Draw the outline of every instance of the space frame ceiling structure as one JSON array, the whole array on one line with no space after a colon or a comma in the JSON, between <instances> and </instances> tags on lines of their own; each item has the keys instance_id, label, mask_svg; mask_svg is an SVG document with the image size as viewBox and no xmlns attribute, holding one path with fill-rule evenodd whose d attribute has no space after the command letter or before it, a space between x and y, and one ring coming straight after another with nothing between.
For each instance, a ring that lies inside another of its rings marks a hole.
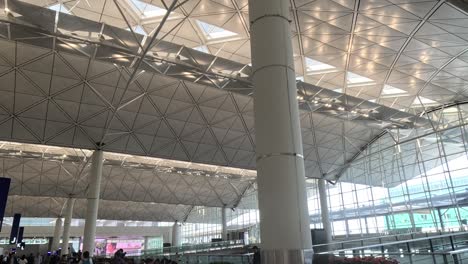
<instances>
[{"instance_id":1,"label":"space frame ceiling structure","mask_svg":"<svg viewBox=\"0 0 468 264\"><path fill-rule=\"evenodd\" d=\"M238 207L244 194L255 184L255 171L185 162L105 152L99 216L103 219L120 220L183 221L195 206L222 207ZM19 210L26 216L41 216L56 217L61 215L66 199L70 197L77 199L77 218L84 216L86 205L86 196L92 151L87 150L9 142L0 142L0 166L3 175L12 179L6 215L12 215Z\"/></svg>"},{"instance_id":2,"label":"space frame ceiling structure","mask_svg":"<svg viewBox=\"0 0 468 264\"><path fill-rule=\"evenodd\" d=\"M61 152L49 160L43 156L54 147L37 145L6 143L2 146L7 149L3 165L4 175L13 178L11 213L21 207L34 215L44 216L43 209L54 217L61 209L60 203L70 195L82 202L86 188L86 174L82 177L83 161L68 161L75 153L69 153L66 147L71 146L87 153L87 149L95 149L97 142L105 142L104 150L148 156L152 156L250 169L254 168L253 106L251 97L163 75L150 70L140 72L137 79L124 91L125 81L130 77L130 68L92 56L87 57L69 48L79 44L55 37L36 36L28 41L52 42L53 46L48 49L29 42L4 40L0 49L2 90L0 99L2 138L13 141L62 146ZM102 196L106 208L99 217L108 217L127 202L130 207L136 202L147 204L149 208L161 205L161 213L154 213L152 220L183 221L193 206L236 207L244 194L252 185L251 172L236 173L241 176L236 184L231 177L224 181L218 170L209 180L203 174L197 175L193 168L171 172L145 168L140 170L125 163L106 165ZM319 175L338 166L379 129L369 129L365 125L304 110L301 115L307 164L310 176ZM43 199L44 207L26 206L36 199ZM318 167L316 158L319 154L324 159ZM10 26L10 32L22 33ZM342 133L348 133L345 141ZM150 220L147 214L142 219ZM340 128L336 133L328 132ZM42 210L34 214L33 209ZM102 124L109 124L108 130ZM316 124L323 129L315 129ZM12 155L10 145L14 145ZM116 117L109 122L110 116ZM337 139L341 146L336 146Z\"/></svg>"},{"instance_id":3,"label":"space frame ceiling structure","mask_svg":"<svg viewBox=\"0 0 468 264\"><path fill-rule=\"evenodd\" d=\"M82 56L88 47L93 45L95 52L105 53L106 47L87 43L76 44L58 37L41 34L2 43L2 81L6 84L2 102L4 139L35 143L96 149L98 142L105 142L103 150L151 156L252 169L255 164L254 151L253 106L251 97L225 91L145 70L139 72L137 78L126 88L126 82L131 74L129 69L96 54ZM331 117L321 112L301 111L305 150L311 162L316 161L313 156L324 156L319 166L310 163L312 169L320 168L321 172L309 172L308 177L319 177L334 168L335 161L328 158L345 159L381 129L369 129L363 124ZM18 24L6 24L9 34L31 34L17 29ZM22 6L15 11L9 10L17 20L24 17L18 13L27 6ZM342 142L333 152L325 147L331 143ZM38 47L36 42L53 44L49 49ZM118 61L127 60L119 56L111 56ZM79 53L74 46L84 47ZM26 44L22 41L28 41L36 45ZM42 12L51 10L41 8ZM109 32L118 30L111 28Z\"/></svg>"},{"instance_id":4,"label":"space frame ceiling structure","mask_svg":"<svg viewBox=\"0 0 468 264\"><path fill-rule=\"evenodd\" d=\"M296 69L298 75L306 82L368 100L394 108L408 111L413 108L444 103L465 97L467 57L467 3L462 0L331 0L291 0L291 16ZM167 41L205 52L246 65L250 63L248 0L194 0L177 7L162 29ZM150 34L161 20L161 10L167 9L167 4L158 0L147 0L95 1L73 0L63 2L62 9L73 15L127 29L128 23L139 33ZM23 0L39 6L49 7L58 4L52 0ZM116 4L120 5L127 17L127 21L121 16Z\"/></svg>"},{"instance_id":5,"label":"space frame ceiling structure","mask_svg":"<svg viewBox=\"0 0 468 264\"><path fill-rule=\"evenodd\" d=\"M172 19L164 25L178 30L163 31L172 42L193 47L206 46L209 52L216 54L215 59L204 62L209 65L222 60L221 66L210 66L219 78L219 83L205 74L193 78L190 74L176 76L184 70L174 70L173 78L154 73L154 66L146 72L140 72L138 78L127 91L123 91L125 80L129 80L131 62L126 55L96 58L98 54L83 54L78 47L82 43L47 35L21 40L21 34L12 38L7 33L5 38L18 41L2 41L2 82L12 84L13 90L2 91L4 117L1 126L11 133L1 137L7 140L93 149L105 136L105 150L149 156L153 156L253 169L255 165L252 102L250 97L219 91L206 86L222 87L227 83L242 94L252 89L245 89L248 57L241 59L233 53L226 54L230 44L241 41L238 37L218 43L204 39L195 31L201 43L193 42L191 46L177 35L191 36L181 28L187 22L193 27L194 17L203 17L203 21L239 32L215 19L217 13L212 10L212 18L194 15L203 4L200 0L196 6L191 1L175 10L175 16L183 14L184 18ZM369 141L380 133L381 129L370 129L364 124L335 118L337 108L318 113L301 111L307 176L317 177L337 170ZM350 71L363 75L350 61L344 69L317 56L311 56L337 68L330 72L320 73L308 72L305 52L298 56L296 67L306 82L318 83L323 87L344 92L362 99L360 103L373 104L372 100L396 109L417 108L425 104L431 105L436 101L450 100L464 96L459 84L457 93L437 98L421 93L422 98L415 98L411 91L405 91L407 83L396 85L389 81L394 69L398 71L399 60L407 55L405 49L415 39L411 34L387 76L387 80L383 82L374 75L369 76L371 83L352 84L347 76ZM180 48L167 52L173 47L168 44L159 51L166 51L168 59L161 61L169 64L172 70L181 65L177 60L185 57ZM426 91L452 63L464 58L463 50L450 58L423 86ZM425 1L427 6L433 5L428 18L439 12L461 12L444 1ZM295 24L302 11L320 10L325 1L314 1L307 3L296 3ZM384 1L370 9L367 1L356 1L354 7L364 11L404 5ZM90 12L83 1L69 1L68 5L74 8L73 14L85 17L85 12ZM236 17L246 16L246 1L215 1L237 6ZM102 19L107 16L103 12L114 12L112 23L126 27L116 8L106 8L102 7ZM369 98L369 91L382 84L382 98ZM399 94L384 94L383 89L398 86ZM147 20L143 26L147 30L158 22ZM360 16L348 11L353 18L353 29ZM330 82L340 79L340 72L344 77L341 86ZM358 34L348 34L353 47ZM349 61L355 57L350 48L345 58ZM421 19L417 31L431 19ZM241 62L230 64L222 57ZM109 124L105 132L98 124ZM335 7L323 13L339 12ZM70 115L73 109L79 109L75 116ZM372 68L367 61L366 74ZM414 83L414 76L410 76L408 83ZM201 84L194 84L191 78L199 80ZM456 43L450 47L454 49L462 44ZM421 70L420 65L411 65L417 70ZM40 49L44 45L49 45L50 49ZM190 13L180 11L193 8ZM342 8L346 8L347 3L340 3ZM361 113L360 118L366 117L367 113ZM10 34L19 30L6 30ZM15 25L25 30L24 25ZM165 106L163 110L157 108L161 105ZM77 21L67 17L72 23ZM238 52L246 52L239 47ZM200 52L190 51L202 56Z\"/></svg>"}]
</instances>

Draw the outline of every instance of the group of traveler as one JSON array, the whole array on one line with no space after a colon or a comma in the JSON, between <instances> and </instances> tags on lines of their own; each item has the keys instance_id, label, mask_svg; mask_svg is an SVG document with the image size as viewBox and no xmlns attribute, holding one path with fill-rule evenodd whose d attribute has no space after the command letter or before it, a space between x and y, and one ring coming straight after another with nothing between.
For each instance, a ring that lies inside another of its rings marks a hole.
<instances>
[{"instance_id":1,"label":"group of traveler","mask_svg":"<svg viewBox=\"0 0 468 264\"><path fill-rule=\"evenodd\" d=\"M16 255L16 252L12 251L13 252L8 252L4 255L0 255L0 264L42 264L42 257L38 252L35 257L32 253L28 256L24 255L20 256Z\"/></svg>"},{"instance_id":2,"label":"group of traveler","mask_svg":"<svg viewBox=\"0 0 468 264\"><path fill-rule=\"evenodd\" d=\"M79 252L75 252L69 256L64 256L60 257L60 250L56 252L49 253L44 256L38 253L35 256L31 253L29 256L23 255L20 257L13 251L6 254L0 256L0 264L66 264L93 264L93 261L88 251L83 253Z\"/></svg>"},{"instance_id":3,"label":"group of traveler","mask_svg":"<svg viewBox=\"0 0 468 264\"><path fill-rule=\"evenodd\" d=\"M23 255L19 258L14 252L10 252L5 255L0 255L0 264L94 264L93 260L88 251L82 252L75 252L68 256L64 255L61 258L61 251L53 252L43 256L38 253L36 255L30 254L29 256ZM115 252L114 256L110 262L112 264L128 264L132 262L125 258L126 253L121 249L120 249ZM144 259L141 264L178 264L178 262L173 260L168 259L167 257L163 257L162 259L158 258L155 259L151 258ZM253 255L252 264L260 264L260 256L259 249L255 246L251 249L253 249Z\"/></svg>"}]
</instances>

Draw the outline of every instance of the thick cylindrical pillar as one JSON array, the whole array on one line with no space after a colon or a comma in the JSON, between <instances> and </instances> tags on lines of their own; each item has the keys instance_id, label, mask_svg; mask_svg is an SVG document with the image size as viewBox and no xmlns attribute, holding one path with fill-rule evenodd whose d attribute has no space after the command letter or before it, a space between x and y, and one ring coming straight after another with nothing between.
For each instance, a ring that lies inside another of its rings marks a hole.
<instances>
[{"instance_id":1,"label":"thick cylindrical pillar","mask_svg":"<svg viewBox=\"0 0 468 264\"><path fill-rule=\"evenodd\" d=\"M83 252L88 251L92 257L94 253L95 244L96 228L96 223L98 214L98 210L100 193L100 188L102 175L103 159L103 151L97 149L93 154L91 168L89 176L90 178L87 196L87 206L83 239Z\"/></svg>"},{"instance_id":2,"label":"thick cylindrical pillar","mask_svg":"<svg viewBox=\"0 0 468 264\"><path fill-rule=\"evenodd\" d=\"M227 220L226 209L227 208L223 207L221 209L222 231L222 239L223 241L227 241L228 240L227 233Z\"/></svg>"},{"instance_id":3,"label":"thick cylindrical pillar","mask_svg":"<svg viewBox=\"0 0 468 264\"><path fill-rule=\"evenodd\" d=\"M62 224L63 222L61 216L59 216L56 220L54 232L54 234L50 251L57 251L60 245L60 241L62 230Z\"/></svg>"},{"instance_id":4,"label":"thick cylindrical pillar","mask_svg":"<svg viewBox=\"0 0 468 264\"><path fill-rule=\"evenodd\" d=\"M62 252L61 250L62 255L68 255L69 253L68 247L69 247L70 232L70 228L73 215L73 211L75 202L75 198L69 198L67 201L65 214L65 218L63 231L62 244Z\"/></svg>"},{"instance_id":5,"label":"thick cylindrical pillar","mask_svg":"<svg viewBox=\"0 0 468 264\"><path fill-rule=\"evenodd\" d=\"M181 245L181 239L180 226L178 222L176 221L173 226L172 233L172 246L175 247L180 247Z\"/></svg>"},{"instance_id":6,"label":"thick cylindrical pillar","mask_svg":"<svg viewBox=\"0 0 468 264\"><path fill-rule=\"evenodd\" d=\"M332 241L332 228L330 219L329 215L328 200L326 185L326 181L323 179L318 179L317 182L318 186L319 196L321 211L321 216L324 230L325 230L326 235L327 243L331 243Z\"/></svg>"},{"instance_id":7,"label":"thick cylindrical pillar","mask_svg":"<svg viewBox=\"0 0 468 264\"><path fill-rule=\"evenodd\" d=\"M255 125L256 137L256 160L260 219L262 263L274 264L299 263L312 263L312 246L310 230L310 223L307 204L303 154L298 105L289 15L290 15L290 0L249 0L252 63L253 71Z\"/></svg>"}]
</instances>

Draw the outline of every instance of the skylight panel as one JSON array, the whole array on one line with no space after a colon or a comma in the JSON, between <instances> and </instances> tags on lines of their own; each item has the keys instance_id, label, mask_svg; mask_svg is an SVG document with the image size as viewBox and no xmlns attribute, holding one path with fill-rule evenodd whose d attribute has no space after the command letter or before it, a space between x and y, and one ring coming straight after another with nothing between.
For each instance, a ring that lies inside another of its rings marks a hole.
<instances>
[{"instance_id":1,"label":"skylight panel","mask_svg":"<svg viewBox=\"0 0 468 264\"><path fill-rule=\"evenodd\" d=\"M437 102L428 98L420 96L418 97L420 98L416 97L412 105L416 106L420 106L425 105L423 106L433 105L437 104Z\"/></svg>"},{"instance_id":2,"label":"skylight panel","mask_svg":"<svg viewBox=\"0 0 468 264\"><path fill-rule=\"evenodd\" d=\"M307 57L305 59L306 65L306 69L308 73L313 74L321 74L335 71L336 69L334 66L327 64L321 62Z\"/></svg>"},{"instance_id":3,"label":"skylight panel","mask_svg":"<svg viewBox=\"0 0 468 264\"><path fill-rule=\"evenodd\" d=\"M375 84L374 80L351 72L347 72L347 80L348 86L349 86L356 85L354 86L363 85L370 85Z\"/></svg>"},{"instance_id":4,"label":"skylight panel","mask_svg":"<svg viewBox=\"0 0 468 264\"><path fill-rule=\"evenodd\" d=\"M195 50L209 54L210 54L210 52L207 46L205 45L201 45L203 46L194 47L193 49Z\"/></svg>"},{"instance_id":5,"label":"skylight panel","mask_svg":"<svg viewBox=\"0 0 468 264\"><path fill-rule=\"evenodd\" d=\"M388 85L385 85L382 91L382 95L391 97L392 96L408 95L408 92L404 90Z\"/></svg>"},{"instance_id":6,"label":"skylight panel","mask_svg":"<svg viewBox=\"0 0 468 264\"><path fill-rule=\"evenodd\" d=\"M233 32L214 25L210 24L197 20L197 22L200 28L201 28L207 39L219 39L237 36L237 34Z\"/></svg>"},{"instance_id":7,"label":"skylight panel","mask_svg":"<svg viewBox=\"0 0 468 264\"><path fill-rule=\"evenodd\" d=\"M148 18L153 17L157 17L165 15L167 11L164 9L138 0L130 0L134 7L143 17Z\"/></svg>"},{"instance_id":8,"label":"skylight panel","mask_svg":"<svg viewBox=\"0 0 468 264\"><path fill-rule=\"evenodd\" d=\"M143 27L139 25L135 27L134 32L142 35L147 35L147 34Z\"/></svg>"},{"instance_id":9,"label":"skylight panel","mask_svg":"<svg viewBox=\"0 0 468 264\"><path fill-rule=\"evenodd\" d=\"M136 25L138 26L133 27L133 31L138 34L145 35L146 37L147 33L141 25ZM128 31L131 31L129 30L131 29L127 28Z\"/></svg>"},{"instance_id":10,"label":"skylight panel","mask_svg":"<svg viewBox=\"0 0 468 264\"><path fill-rule=\"evenodd\" d=\"M58 12L60 12L68 14L70 13L68 9L62 4L55 4L50 6L49 5L48 9Z\"/></svg>"}]
</instances>

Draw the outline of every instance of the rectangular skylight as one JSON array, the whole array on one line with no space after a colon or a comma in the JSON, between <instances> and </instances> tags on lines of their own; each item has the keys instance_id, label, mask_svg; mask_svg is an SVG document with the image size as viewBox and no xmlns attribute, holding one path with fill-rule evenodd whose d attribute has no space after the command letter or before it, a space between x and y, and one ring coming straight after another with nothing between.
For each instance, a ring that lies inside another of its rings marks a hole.
<instances>
[{"instance_id":1,"label":"rectangular skylight","mask_svg":"<svg viewBox=\"0 0 468 264\"><path fill-rule=\"evenodd\" d=\"M48 9L58 12L60 12L68 14L70 13L68 9L62 4L55 4L50 6L49 5Z\"/></svg>"},{"instance_id":2,"label":"rectangular skylight","mask_svg":"<svg viewBox=\"0 0 468 264\"><path fill-rule=\"evenodd\" d=\"M370 85L375 84L374 80L351 72L347 72L347 80L348 86L368 85Z\"/></svg>"},{"instance_id":3,"label":"rectangular skylight","mask_svg":"<svg viewBox=\"0 0 468 264\"><path fill-rule=\"evenodd\" d=\"M201 45L203 46L194 47L193 49L195 50L209 54L210 54L210 52L207 46L205 45Z\"/></svg>"},{"instance_id":4,"label":"rectangular skylight","mask_svg":"<svg viewBox=\"0 0 468 264\"><path fill-rule=\"evenodd\" d=\"M327 64L321 62L307 57L305 57L306 69L309 74L321 74L335 71L336 68L334 66Z\"/></svg>"},{"instance_id":5,"label":"rectangular skylight","mask_svg":"<svg viewBox=\"0 0 468 264\"><path fill-rule=\"evenodd\" d=\"M138 34L144 35L146 36L147 34L143 27L139 25L138 25L134 27L133 26L133 31ZM131 31L129 30L131 29L127 28L128 31Z\"/></svg>"},{"instance_id":6,"label":"rectangular skylight","mask_svg":"<svg viewBox=\"0 0 468 264\"><path fill-rule=\"evenodd\" d=\"M133 5L133 6L144 18L157 17L165 15L167 11L165 9L137 0L130 0Z\"/></svg>"},{"instance_id":7,"label":"rectangular skylight","mask_svg":"<svg viewBox=\"0 0 468 264\"><path fill-rule=\"evenodd\" d=\"M390 85L384 85L384 87L382 91L382 95L384 95L388 97L404 95L408 95L408 92L404 90L400 89Z\"/></svg>"},{"instance_id":8,"label":"rectangular skylight","mask_svg":"<svg viewBox=\"0 0 468 264\"><path fill-rule=\"evenodd\" d=\"M416 97L412 105L417 105L421 106L421 102L424 106L434 105L438 103L437 102L428 98L420 96L418 97L420 98Z\"/></svg>"},{"instance_id":9,"label":"rectangular skylight","mask_svg":"<svg viewBox=\"0 0 468 264\"><path fill-rule=\"evenodd\" d=\"M147 35L147 34L143 27L139 25L137 25L134 29L135 33L137 33L143 35Z\"/></svg>"},{"instance_id":10,"label":"rectangular skylight","mask_svg":"<svg viewBox=\"0 0 468 264\"><path fill-rule=\"evenodd\" d=\"M237 36L237 34L233 32L214 25L210 24L197 20L197 22L200 28L201 28L207 39L219 39Z\"/></svg>"}]
</instances>

